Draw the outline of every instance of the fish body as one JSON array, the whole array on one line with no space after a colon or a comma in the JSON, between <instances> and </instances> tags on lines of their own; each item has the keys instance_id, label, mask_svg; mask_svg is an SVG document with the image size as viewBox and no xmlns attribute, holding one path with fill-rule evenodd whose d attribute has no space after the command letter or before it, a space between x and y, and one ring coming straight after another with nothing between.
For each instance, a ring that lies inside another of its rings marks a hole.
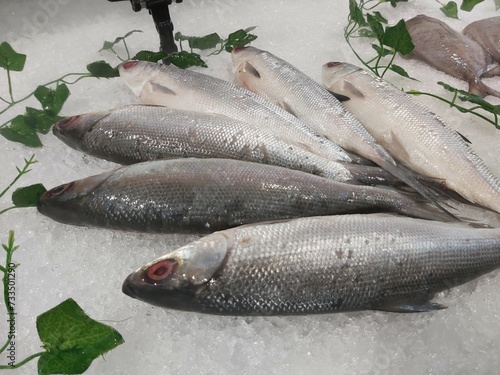
<instances>
[{"instance_id":1,"label":"fish body","mask_svg":"<svg viewBox=\"0 0 500 375\"><path fill-rule=\"evenodd\" d=\"M135 164L59 186L46 192L39 200L38 211L61 223L145 232L184 233L207 233L243 224L305 216L361 212L394 212L432 219L443 219L443 214L433 207L391 190L345 184L302 172L274 166L224 159L191 159L160 160Z\"/></svg>"},{"instance_id":2,"label":"fish body","mask_svg":"<svg viewBox=\"0 0 500 375\"><path fill-rule=\"evenodd\" d=\"M151 304L174 309L226 315L283 315L321 313L373 309L400 312L420 312L440 309L445 307L428 301L437 293L463 283L500 267L500 229L475 229L462 225L428 221L381 214L368 215L345 215L296 219L280 223L249 225L214 233L186 245L138 269L124 281L122 291L128 295Z\"/></svg>"},{"instance_id":3,"label":"fish body","mask_svg":"<svg viewBox=\"0 0 500 375\"><path fill-rule=\"evenodd\" d=\"M457 133L427 108L416 101L409 95L382 79L367 71L347 63L328 63L323 66L323 82L330 91L350 98L344 104L363 124L376 139L401 163L422 175L442 183L448 188L457 192L469 201L500 212L500 181Z\"/></svg>"},{"instance_id":4,"label":"fish body","mask_svg":"<svg viewBox=\"0 0 500 375\"><path fill-rule=\"evenodd\" d=\"M473 40L482 46L488 54L492 56L495 61L500 64L500 17L498 16L472 22L472 23L465 27L462 32L465 36ZM500 75L500 66L498 65L489 71L483 74L482 77L488 77L496 75Z\"/></svg>"},{"instance_id":5,"label":"fish body","mask_svg":"<svg viewBox=\"0 0 500 375\"><path fill-rule=\"evenodd\" d=\"M299 170L343 182L356 181L367 183L382 184L388 179L394 181L386 172L376 167L345 163L341 163L324 158L303 149L301 144L281 138L264 128L221 115L174 109L162 106L133 105L112 110L69 117L61 120L53 126L53 133L70 146L92 155L122 164L129 164L151 160L193 157L198 158L217 158L241 160L274 165Z\"/></svg>"},{"instance_id":6,"label":"fish body","mask_svg":"<svg viewBox=\"0 0 500 375\"><path fill-rule=\"evenodd\" d=\"M422 185L414 173L399 167L394 159L365 128L330 92L296 68L271 53L253 47L235 48L232 52L232 57L236 80L243 86L256 93L270 98L292 113L314 130L341 146L345 149L356 153L372 161L406 183L428 199L437 203L440 199L435 192Z\"/></svg>"},{"instance_id":7,"label":"fish body","mask_svg":"<svg viewBox=\"0 0 500 375\"><path fill-rule=\"evenodd\" d=\"M423 15L419 15L405 22L415 48L407 57L416 59L422 61L431 66L452 76L465 81L469 84L469 91L477 95L482 96L491 95L500 96L500 93L481 82L480 77L487 71L488 65L491 61L490 55L475 41L450 28L447 24L437 19Z\"/></svg>"},{"instance_id":8,"label":"fish body","mask_svg":"<svg viewBox=\"0 0 500 375\"><path fill-rule=\"evenodd\" d=\"M194 71L180 69L173 65L154 64L142 61L128 61L119 66L120 75L125 82L133 92L140 96L142 102L146 104L161 105L184 110L219 114L253 124L274 133L280 137L301 144L304 149L335 161L352 162L353 158L340 147L314 132L299 120L271 102L229 82Z\"/></svg>"}]
</instances>

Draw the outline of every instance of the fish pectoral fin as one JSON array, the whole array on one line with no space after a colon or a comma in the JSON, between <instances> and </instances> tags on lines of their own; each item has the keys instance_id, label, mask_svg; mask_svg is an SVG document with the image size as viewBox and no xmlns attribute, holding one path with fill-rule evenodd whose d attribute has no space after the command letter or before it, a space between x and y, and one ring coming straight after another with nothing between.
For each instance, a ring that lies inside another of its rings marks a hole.
<instances>
[{"instance_id":1,"label":"fish pectoral fin","mask_svg":"<svg viewBox=\"0 0 500 375\"><path fill-rule=\"evenodd\" d=\"M396 149L399 155L395 160L409 160L410 156L396 134L392 130L389 132L384 134L384 135L380 141L381 146L387 150L392 150Z\"/></svg>"},{"instance_id":2,"label":"fish pectoral fin","mask_svg":"<svg viewBox=\"0 0 500 375\"><path fill-rule=\"evenodd\" d=\"M355 96L362 99L365 98L365 95L353 85L353 84L346 80L343 81L344 91L348 94L350 93L351 95L347 95L350 97Z\"/></svg>"},{"instance_id":3,"label":"fish pectoral fin","mask_svg":"<svg viewBox=\"0 0 500 375\"><path fill-rule=\"evenodd\" d=\"M461 137L463 141L469 144L472 144L471 141L462 134L460 132L456 131L457 134Z\"/></svg>"},{"instance_id":4,"label":"fish pectoral fin","mask_svg":"<svg viewBox=\"0 0 500 375\"><path fill-rule=\"evenodd\" d=\"M334 92L330 90L326 90L328 91L338 100L341 102L345 102L350 100L350 97L340 94Z\"/></svg>"},{"instance_id":5,"label":"fish pectoral fin","mask_svg":"<svg viewBox=\"0 0 500 375\"><path fill-rule=\"evenodd\" d=\"M409 302L405 302L386 305L376 308L376 310L386 311L389 312L406 313L425 312L429 312L437 310L445 309L448 307L441 304L431 302L427 302L419 303L421 302L413 303Z\"/></svg>"},{"instance_id":6,"label":"fish pectoral fin","mask_svg":"<svg viewBox=\"0 0 500 375\"><path fill-rule=\"evenodd\" d=\"M255 77L256 78L260 79L261 78L260 74L256 68L251 64L247 61L245 61L245 62L241 64L239 70L244 73L248 73Z\"/></svg>"},{"instance_id":7,"label":"fish pectoral fin","mask_svg":"<svg viewBox=\"0 0 500 375\"><path fill-rule=\"evenodd\" d=\"M176 95L176 93L172 90L165 86L160 84L153 81L151 81L146 84L149 85L149 88L152 93L158 93L170 95ZM146 87L146 86L147 85L143 86Z\"/></svg>"}]
</instances>

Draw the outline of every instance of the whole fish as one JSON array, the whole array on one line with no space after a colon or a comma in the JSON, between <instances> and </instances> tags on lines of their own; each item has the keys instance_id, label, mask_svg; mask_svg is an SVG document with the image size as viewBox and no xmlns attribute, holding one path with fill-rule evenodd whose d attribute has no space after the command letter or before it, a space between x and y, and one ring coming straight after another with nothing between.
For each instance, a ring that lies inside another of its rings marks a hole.
<instances>
[{"instance_id":1,"label":"whole fish","mask_svg":"<svg viewBox=\"0 0 500 375\"><path fill-rule=\"evenodd\" d=\"M367 71L350 64L332 62L323 65L323 83L331 92L350 98L343 103L363 124L374 137L394 156L396 160L420 174L442 183L448 188L455 191L468 200L494 210L500 213L500 182L482 161L458 134L427 108L416 101L409 95L382 79Z\"/></svg>"},{"instance_id":2,"label":"whole fish","mask_svg":"<svg viewBox=\"0 0 500 375\"><path fill-rule=\"evenodd\" d=\"M297 142L283 140L268 130L257 126L220 115L180 110L159 106L132 105L112 110L69 117L61 120L53 126L53 133L71 147L92 155L122 164L130 164L149 160L183 158L188 157L233 159L275 165L311 173L342 182L359 182L367 184L376 184L397 183L397 181L380 168L348 163L341 163L326 159L303 149Z\"/></svg>"},{"instance_id":3,"label":"whole fish","mask_svg":"<svg viewBox=\"0 0 500 375\"><path fill-rule=\"evenodd\" d=\"M443 219L443 214L433 207L416 201L410 196L403 195L391 190L345 184L299 171L268 165L224 159L192 159L161 160L135 164L59 186L43 194L38 205L39 212L57 221L68 224L83 225L144 232L185 233L205 233L249 223L305 216L336 214L340 213L389 211L432 219Z\"/></svg>"},{"instance_id":4,"label":"whole fish","mask_svg":"<svg viewBox=\"0 0 500 375\"><path fill-rule=\"evenodd\" d=\"M500 64L500 16L497 16L473 22L466 27L462 32L465 36L473 40L482 46L493 58L496 62ZM496 75L500 75L500 65L497 66L484 73L481 77L491 77Z\"/></svg>"},{"instance_id":5,"label":"whole fish","mask_svg":"<svg viewBox=\"0 0 500 375\"><path fill-rule=\"evenodd\" d=\"M399 167L393 157L381 146L355 117L332 95L326 89L290 64L268 52L253 47L235 48L232 52L232 56L236 79L240 84L254 92L270 98L295 115L311 128L349 151L354 152L372 161L409 185L428 199L438 203L439 199L438 194L424 186L418 181L418 177L410 171Z\"/></svg>"},{"instance_id":6,"label":"whole fish","mask_svg":"<svg viewBox=\"0 0 500 375\"><path fill-rule=\"evenodd\" d=\"M155 305L174 309L226 315L280 315L322 313L372 309L399 312L422 312L446 308L440 304L429 302L436 293L461 284L500 267L500 229L476 229L461 225L429 221L379 214L367 215L348 215L302 218L280 223L249 225L214 233L188 244L145 265L127 277L121 290L129 296Z\"/></svg>"},{"instance_id":7,"label":"whole fish","mask_svg":"<svg viewBox=\"0 0 500 375\"><path fill-rule=\"evenodd\" d=\"M306 150L335 161L352 162L354 158L345 152L342 148L315 133L299 120L271 102L229 82L194 71L180 69L173 65L158 64L141 61L128 61L119 66L120 76L134 93L140 96L142 102L146 104L163 105L173 108L224 115L242 121L251 123L273 132L281 138L296 142Z\"/></svg>"},{"instance_id":8,"label":"whole fish","mask_svg":"<svg viewBox=\"0 0 500 375\"><path fill-rule=\"evenodd\" d=\"M469 92L481 96L492 95L500 97L500 93L483 83L479 78L487 71L488 65L491 61L491 57L479 44L456 31L452 29L445 23L437 19L423 15L419 15L405 22L415 48L407 57L416 59L422 61L431 66L452 76L465 81L469 84Z\"/></svg>"}]
</instances>

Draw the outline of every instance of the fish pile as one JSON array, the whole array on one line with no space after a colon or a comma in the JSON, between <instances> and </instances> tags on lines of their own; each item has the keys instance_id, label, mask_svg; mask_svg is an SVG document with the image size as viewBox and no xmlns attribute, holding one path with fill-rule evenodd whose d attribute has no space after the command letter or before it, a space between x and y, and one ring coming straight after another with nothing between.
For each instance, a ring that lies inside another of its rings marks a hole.
<instances>
[{"instance_id":1,"label":"fish pile","mask_svg":"<svg viewBox=\"0 0 500 375\"><path fill-rule=\"evenodd\" d=\"M500 64L500 17L494 17L474 22L469 25L460 33L454 30L445 23L437 19L424 15L419 15L405 22L415 48L407 57L422 61L435 68L461 80L466 81L469 85L468 91L482 97L489 95L500 97L500 93L482 82L482 78L500 75L500 65L488 70L488 65L494 62Z\"/></svg>"},{"instance_id":2,"label":"fish pile","mask_svg":"<svg viewBox=\"0 0 500 375\"><path fill-rule=\"evenodd\" d=\"M445 308L429 300L437 293L500 267L500 229L469 220L456 207L461 204L500 214L500 182L460 136L428 110L390 84L353 65L333 62L323 65L323 86L272 53L246 46L232 51L236 84L174 66L138 61L123 62L119 67L121 77L144 104L64 118L55 125L52 132L66 144L80 151L124 165L117 169L52 188L39 199L38 211L61 223L145 232L168 233L205 233L209 234L141 267L126 278L122 289L127 295L155 305L182 310L229 315L286 315L374 309L398 312L421 312Z\"/></svg>"}]
</instances>

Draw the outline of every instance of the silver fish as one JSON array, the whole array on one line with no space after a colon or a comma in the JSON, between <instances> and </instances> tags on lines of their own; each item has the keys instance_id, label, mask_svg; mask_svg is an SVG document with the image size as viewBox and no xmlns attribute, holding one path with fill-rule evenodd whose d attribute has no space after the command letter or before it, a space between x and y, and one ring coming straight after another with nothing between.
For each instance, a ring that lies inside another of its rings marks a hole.
<instances>
[{"instance_id":1,"label":"silver fish","mask_svg":"<svg viewBox=\"0 0 500 375\"><path fill-rule=\"evenodd\" d=\"M414 173L398 166L394 159L372 136L354 116L332 95L326 89L303 73L283 60L266 51L251 47L237 48L232 51L232 56L236 80L245 87L256 93L270 98L295 115L310 127L347 150L354 152L372 161L406 183L427 198L439 204L439 198L437 194L421 184Z\"/></svg>"},{"instance_id":2,"label":"silver fish","mask_svg":"<svg viewBox=\"0 0 500 375\"><path fill-rule=\"evenodd\" d=\"M443 219L443 214L433 207L416 201L411 197L390 190L345 184L306 173L279 167L247 162L222 159L192 159L160 160L136 164L59 186L46 192L39 200L38 209L42 214L62 223L146 232L183 233L205 233L249 223L305 216L360 212L394 212L432 219Z\"/></svg>"},{"instance_id":3,"label":"silver fish","mask_svg":"<svg viewBox=\"0 0 500 375\"><path fill-rule=\"evenodd\" d=\"M500 93L483 83L479 78L487 71L488 65L491 61L491 56L482 49L481 45L452 29L445 23L437 19L423 15L419 15L405 22L415 48L407 57L416 59L422 61L431 66L452 76L465 81L469 84L469 92L481 96L492 95L500 97Z\"/></svg>"},{"instance_id":4,"label":"silver fish","mask_svg":"<svg viewBox=\"0 0 500 375\"><path fill-rule=\"evenodd\" d=\"M194 71L180 69L173 65L154 64L142 61L128 61L119 66L120 76L134 93L140 96L142 102L146 104L162 105L178 109L219 114L256 125L273 132L281 138L301 144L304 149L335 161L352 162L353 158L337 145L315 133L299 120L271 102L229 82Z\"/></svg>"},{"instance_id":5,"label":"silver fish","mask_svg":"<svg viewBox=\"0 0 500 375\"><path fill-rule=\"evenodd\" d=\"M305 150L296 142L281 139L267 129L220 115L180 110L159 106L134 105L112 110L69 117L61 120L53 126L53 133L70 146L92 155L122 164L130 164L149 160L181 158L186 157L235 159L279 166L311 173L342 182L359 182L367 184L376 184L397 183L397 181L380 168L332 161Z\"/></svg>"},{"instance_id":6,"label":"silver fish","mask_svg":"<svg viewBox=\"0 0 500 375\"><path fill-rule=\"evenodd\" d=\"M500 267L500 229L474 229L466 226L386 215L369 215L348 215L302 218L280 223L249 225L214 233L171 252L145 265L127 277L123 284L122 291L131 297L159 306L175 309L225 315L280 315L322 313L372 309L399 312L422 312L446 308L440 304L429 302L436 293L461 284Z\"/></svg>"},{"instance_id":7,"label":"silver fish","mask_svg":"<svg viewBox=\"0 0 500 375\"><path fill-rule=\"evenodd\" d=\"M465 36L473 40L482 46L493 58L496 62L500 64L500 17L498 16L473 22L466 27L462 32ZM484 73L481 77L490 77L500 75L500 65L497 66Z\"/></svg>"},{"instance_id":8,"label":"silver fish","mask_svg":"<svg viewBox=\"0 0 500 375\"><path fill-rule=\"evenodd\" d=\"M330 91L350 98L344 104L363 124L374 137L401 163L422 175L443 183L447 188L455 191L471 202L487 207L500 213L500 182L482 161L458 134L427 108L416 101L409 95L380 78L367 71L350 64L333 62L323 65L323 82Z\"/></svg>"}]
</instances>

